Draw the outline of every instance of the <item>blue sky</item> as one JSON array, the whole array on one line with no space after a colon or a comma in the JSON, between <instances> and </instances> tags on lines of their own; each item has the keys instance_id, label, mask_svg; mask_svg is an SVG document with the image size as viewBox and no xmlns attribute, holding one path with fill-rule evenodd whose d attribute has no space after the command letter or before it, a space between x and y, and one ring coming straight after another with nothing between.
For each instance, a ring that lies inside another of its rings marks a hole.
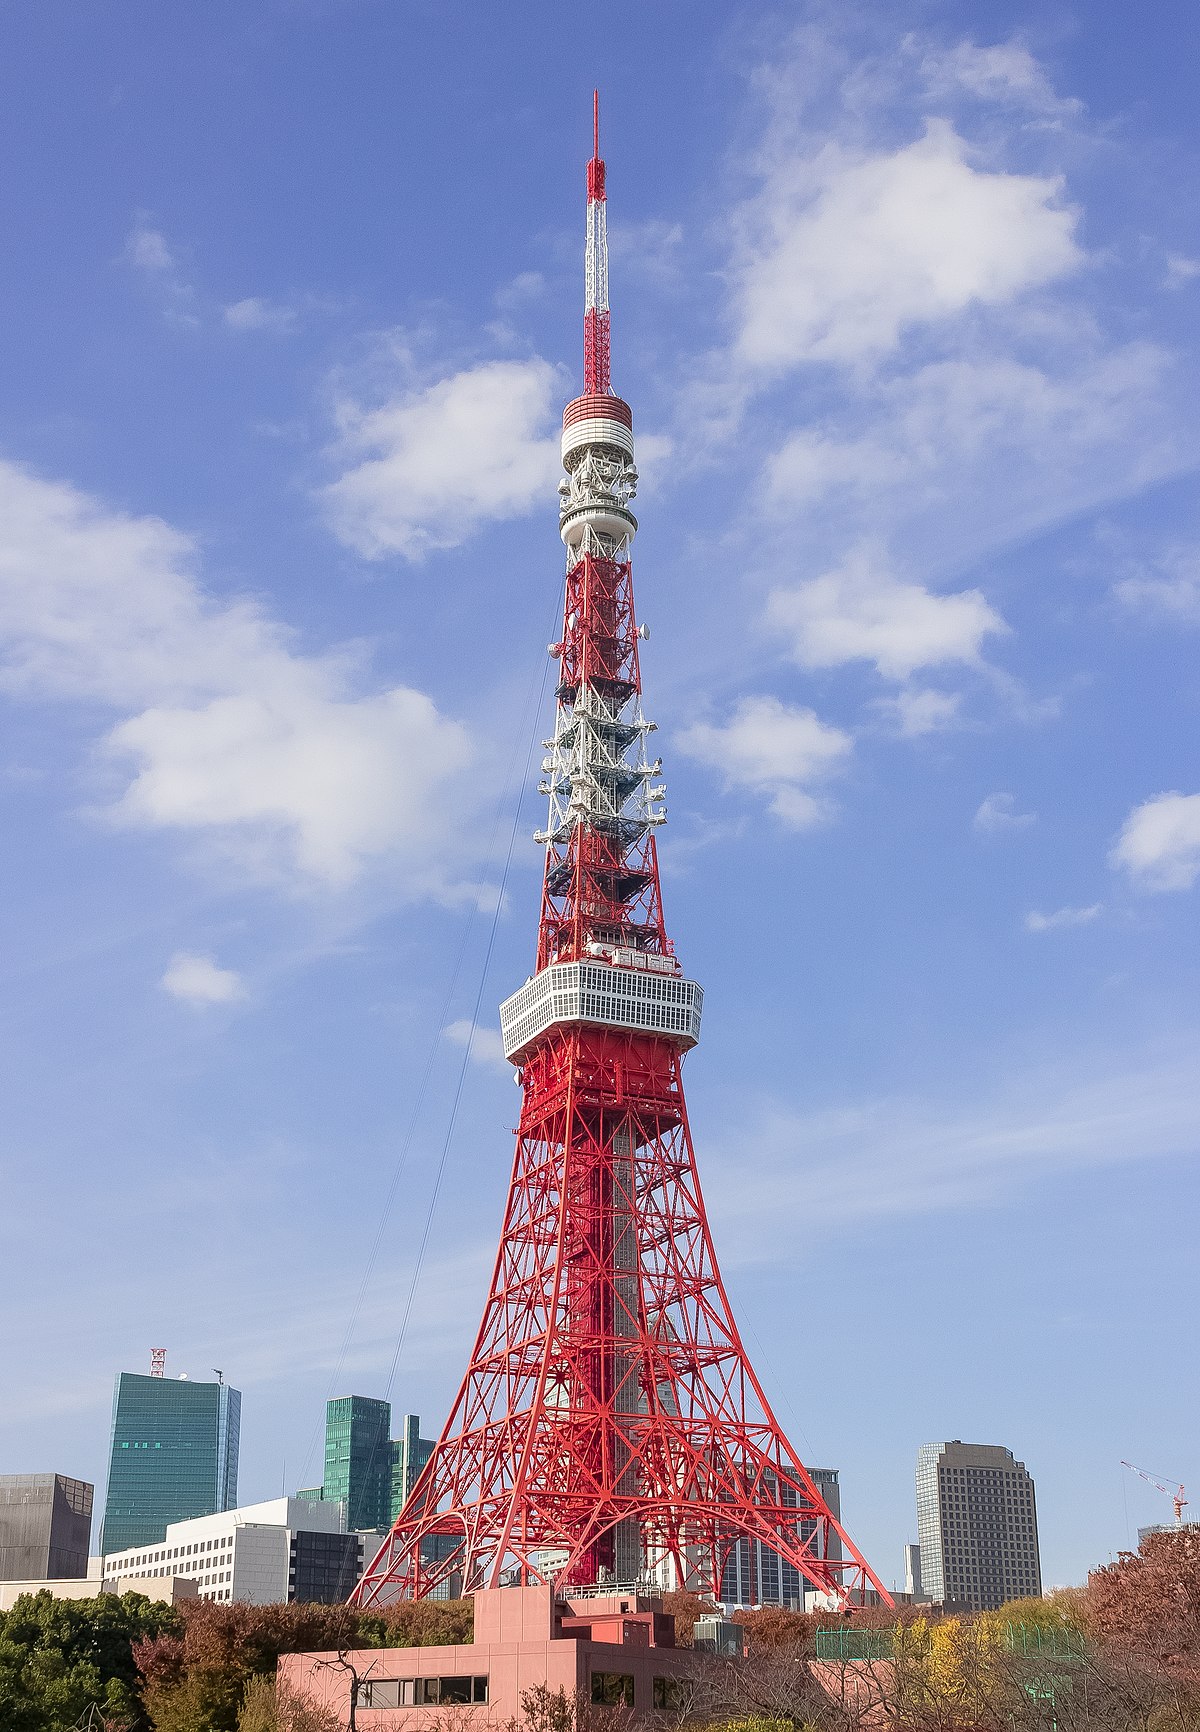
<instances>
[{"instance_id":1,"label":"blue sky","mask_svg":"<svg viewBox=\"0 0 1200 1732\"><path fill-rule=\"evenodd\" d=\"M539 870L527 753L550 725L545 679L560 582L554 420L579 379L583 175L592 83L600 84L611 203L614 375L639 427L638 600L654 632L642 663L671 793L662 853L670 929L706 995L705 1037L686 1078L718 1248L752 1357L805 1459L842 1468L847 1524L888 1582L915 1530L911 1474L919 1443L949 1437L1009 1444L1037 1476L1046 1581L1074 1581L1170 1505L1119 1470L1120 1457L1196 1481L1195 1274L1200 531L1195 320L1200 290L1194 8L1000 5L613 5L568 19L560 7L315 0L96 8L48 0L0 17L0 608L3 1164L0 1468L102 1476L112 1377L165 1343L174 1373L221 1369L244 1391L243 1498L319 1479L320 1408L329 1393L382 1394L438 1423L477 1323L506 1184L517 1091L496 1055L495 1006L531 964Z\"/></svg>"}]
</instances>

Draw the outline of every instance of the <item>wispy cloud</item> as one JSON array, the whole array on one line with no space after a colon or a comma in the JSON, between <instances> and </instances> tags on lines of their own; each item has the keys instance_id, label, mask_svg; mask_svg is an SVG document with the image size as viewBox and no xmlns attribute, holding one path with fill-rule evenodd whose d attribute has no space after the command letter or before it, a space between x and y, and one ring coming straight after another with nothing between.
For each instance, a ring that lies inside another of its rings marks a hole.
<instances>
[{"instance_id":1,"label":"wispy cloud","mask_svg":"<svg viewBox=\"0 0 1200 1732\"><path fill-rule=\"evenodd\" d=\"M205 1006L234 1002L245 997L245 988L241 977L236 971L222 967L210 956L198 953L180 952L173 957L160 982L163 989L173 997L195 1006Z\"/></svg>"},{"instance_id":2,"label":"wispy cloud","mask_svg":"<svg viewBox=\"0 0 1200 1732\"><path fill-rule=\"evenodd\" d=\"M1156 558L1131 561L1129 573L1114 584L1114 594L1130 609L1150 619L1183 624L1200 624L1200 549L1194 545L1179 544L1164 550Z\"/></svg>"},{"instance_id":3,"label":"wispy cloud","mask_svg":"<svg viewBox=\"0 0 1200 1732\"><path fill-rule=\"evenodd\" d=\"M886 1098L851 1107L804 1113L773 1104L739 1126L736 1141L726 1148L719 1138L706 1157L706 1188L720 1218L732 1261L749 1262L795 1256L798 1231L849 1229L860 1222L975 1208L1069 1172L1111 1164L1169 1157L1194 1158L1200 1143L1200 1093L1196 1088L1195 1049L1178 1040L1165 1055L1136 1064L1084 1060L1015 1076L990 1095L954 1108L914 1097ZM754 1162L744 1160L745 1148L754 1147Z\"/></svg>"},{"instance_id":4,"label":"wispy cloud","mask_svg":"<svg viewBox=\"0 0 1200 1732\"><path fill-rule=\"evenodd\" d=\"M1096 920L1103 911L1103 904L1096 903L1088 906L1065 906L1049 913L1030 911L1024 918L1023 924L1026 931L1033 933L1042 933L1087 925Z\"/></svg>"},{"instance_id":5,"label":"wispy cloud","mask_svg":"<svg viewBox=\"0 0 1200 1732\"><path fill-rule=\"evenodd\" d=\"M469 1019L459 1019L443 1028L443 1035L454 1044L464 1048L469 1048L472 1061L491 1068L510 1074L512 1069L504 1054L503 1045L499 1032L492 1028L475 1024Z\"/></svg>"},{"instance_id":6,"label":"wispy cloud","mask_svg":"<svg viewBox=\"0 0 1200 1732\"><path fill-rule=\"evenodd\" d=\"M891 720L901 737L914 739L951 729L959 722L963 698L962 693L950 693L930 688L913 687L902 690L894 697L876 700L874 707L878 714Z\"/></svg>"},{"instance_id":7,"label":"wispy cloud","mask_svg":"<svg viewBox=\"0 0 1200 1732\"><path fill-rule=\"evenodd\" d=\"M169 323L186 328L194 328L200 324L196 291L184 274L178 260L163 231L154 224L148 213L140 212L136 217L125 244L124 255L127 262L141 275L160 303L163 317Z\"/></svg>"},{"instance_id":8,"label":"wispy cloud","mask_svg":"<svg viewBox=\"0 0 1200 1732\"><path fill-rule=\"evenodd\" d=\"M274 335L290 335L296 330L299 322L299 311L295 305L271 300L261 297L248 297L224 306L223 317L226 325L237 331L265 332Z\"/></svg>"},{"instance_id":9,"label":"wispy cloud","mask_svg":"<svg viewBox=\"0 0 1200 1732\"><path fill-rule=\"evenodd\" d=\"M1026 828L1036 823L1036 813L1017 811L1015 794L1001 791L986 795L973 815L972 826L978 833L986 835L999 835Z\"/></svg>"}]
</instances>

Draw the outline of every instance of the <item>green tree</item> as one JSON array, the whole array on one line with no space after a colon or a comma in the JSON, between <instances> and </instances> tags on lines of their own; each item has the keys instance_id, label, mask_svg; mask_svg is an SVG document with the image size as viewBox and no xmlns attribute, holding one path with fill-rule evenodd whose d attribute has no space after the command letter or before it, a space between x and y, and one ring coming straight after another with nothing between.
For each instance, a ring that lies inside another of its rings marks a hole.
<instances>
[{"instance_id":1,"label":"green tree","mask_svg":"<svg viewBox=\"0 0 1200 1732\"><path fill-rule=\"evenodd\" d=\"M138 1673L132 1650L135 1643L160 1637L178 1627L175 1609L136 1594L99 1596L82 1600L62 1600L45 1591L20 1597L10 1611L0 1614L0 1724L6 1732L63 1732L98 1712L102 1723L120 1731L140 1732L149 1725L140 1698Z\"/></svg>"}]
</instances>

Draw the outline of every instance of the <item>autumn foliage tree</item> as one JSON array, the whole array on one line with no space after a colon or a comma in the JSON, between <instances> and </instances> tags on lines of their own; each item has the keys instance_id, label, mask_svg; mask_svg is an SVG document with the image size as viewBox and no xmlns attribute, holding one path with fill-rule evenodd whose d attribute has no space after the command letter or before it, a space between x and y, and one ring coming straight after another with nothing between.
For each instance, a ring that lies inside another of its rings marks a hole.
<instances>
[{"instance_id":1,"label":"autumn foliage tree","mask_svg":"<svg viewBox=\"0 0 1200 1732\"><path fill-rule=\"evenodd\" d=\"M1164 1671L1182 1684L1200 1687L1200 1524L1147 1535L1136 1554L1121 1554L1115 1563L1092 1572L1083 1595L1084 1613L1093 1637L1113 1653Z\"/></svg>"},{"instance_id":2,"label":"autumn foliage tree","mask_svg":"<svg viewBox=\"0 0 1200 1732\"><path fill-rule=\"evenodd\" d=\"M254 1605L196 1600L182 1605L177 1628L139 1643L133 1652L142 1678L142 1693L156 1732L235 1732L248 1685L254 1678L273 1676L280 1654L371 1647L407 1647L471 1641L472 1611L470 1601L408 1602L368 1615L348 1607L307 1604Z\"/></svg>"}]
</instances>

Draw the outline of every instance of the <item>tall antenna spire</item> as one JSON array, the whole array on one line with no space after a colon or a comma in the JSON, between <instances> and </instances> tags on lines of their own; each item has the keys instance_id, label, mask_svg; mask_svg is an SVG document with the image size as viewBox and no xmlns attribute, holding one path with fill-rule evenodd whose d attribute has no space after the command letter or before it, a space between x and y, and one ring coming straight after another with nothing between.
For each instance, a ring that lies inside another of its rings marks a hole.
<instances>
[{"instance_id":1,"label":"tall antenna spire","mask_svg":"<svg viewBox=\"0 0 1200 1732\"><path fill-rule=\"evenodd\" d=\"M586 241L584 354L585 364L585 393L608 395L611 390L610 363L610 319L608 295L608 262L606 224L606 183L605 164L599 153L599 112L598 91L594 91L593 111L594 133L594 154L587 166L587 237Z\"/></svg>"}]
</instances>

